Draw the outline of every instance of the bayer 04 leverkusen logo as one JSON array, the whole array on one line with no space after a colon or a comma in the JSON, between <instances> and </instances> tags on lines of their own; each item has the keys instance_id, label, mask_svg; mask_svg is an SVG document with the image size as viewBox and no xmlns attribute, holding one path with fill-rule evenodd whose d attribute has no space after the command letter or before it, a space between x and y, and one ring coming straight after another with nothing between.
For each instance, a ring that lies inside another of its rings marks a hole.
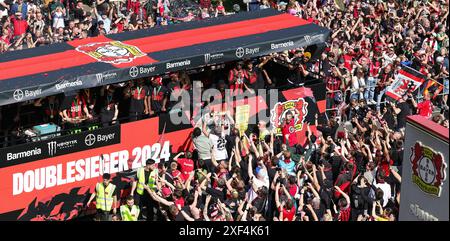
<instances>
[{"instance_id":1,"label":"bayer 04 leverkusen logo","mask_svg":"<svg viewBox=\"0 0 450 241\"><path fill-rule=\"evenodd\" d=\"M293 116L294 120L294 128L289 130L290 133L292 133L303 130L303 125L305 118L308 113L308 108L307 110L308 103L303 98L299 98L296 100L291 100L284 102L278 102L271 111L271 117L270 121L272 125L276 127L277 134L281 134L281 127L282 121L286 118L286 114L290 112Z\"/></svg>"},{"instance_id":2,"label":"bayer 04 leverkusen logo","mask_svg":"<svg viewBox=\"0 0 450 241\"><path fill-rule=\"evenodd\" d=\"M112 41L110 42L104 42L90 43L85 45L81 45L76 48L77 51L84 53L94 58L100 62L103 62L113 64L127 63L132 61L136 58L146 56L138 47L126 44L119 41Z\"/></svg>"},{"instance_id":3,"label":"bayer 04 leverkusen logo","mask_svg":"<svg viewBox=\"0 0 450 241\"><path fill-rule=\"evenodd\" d=\"M437 152L430 148L421 144L420 142L416 142L416 143L411 149L411 155L410 159L412 168L412 182L418 186L423 192L439 197L440 197L443 183L446 179L446 171L447 165L442 154Z\"/></svg>"}]
</instances>

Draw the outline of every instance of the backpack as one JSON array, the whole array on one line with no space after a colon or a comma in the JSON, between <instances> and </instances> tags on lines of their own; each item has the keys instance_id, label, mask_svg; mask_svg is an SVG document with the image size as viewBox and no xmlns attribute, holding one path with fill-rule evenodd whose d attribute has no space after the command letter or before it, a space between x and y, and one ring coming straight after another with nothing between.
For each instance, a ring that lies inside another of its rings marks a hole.
<instances>
[{"instance_id":1,"label":"backpack","mask_svg":"<svg viewBox=\"0 0 450 241\"><path fill-rule=\"evenodd\" d=\"M364 202L363 196L359 193L353 193L351 197L351 206L352 208L360 210L364 208L365 200Z\"/></svg>"}]
</instances>

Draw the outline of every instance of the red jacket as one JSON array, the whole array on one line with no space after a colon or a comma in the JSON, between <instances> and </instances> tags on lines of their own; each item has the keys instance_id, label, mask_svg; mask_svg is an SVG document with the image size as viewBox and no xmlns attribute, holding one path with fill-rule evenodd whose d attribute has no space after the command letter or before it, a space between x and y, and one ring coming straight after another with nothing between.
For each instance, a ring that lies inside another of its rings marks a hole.
<instances>
[{"instance_id":1,"label":"red jacket","mask_svg":"<svg viewBox=\"0 0 450 241\"><path fill-rule=\"evenodd\" d=\"M12 16L11 19L12 22L14 27L14 35L12 36L18 36L26 33L26 32L28 28L28 24L26 20L19 20L14 17L16 16Z\"/></svg>"}]
</instances>

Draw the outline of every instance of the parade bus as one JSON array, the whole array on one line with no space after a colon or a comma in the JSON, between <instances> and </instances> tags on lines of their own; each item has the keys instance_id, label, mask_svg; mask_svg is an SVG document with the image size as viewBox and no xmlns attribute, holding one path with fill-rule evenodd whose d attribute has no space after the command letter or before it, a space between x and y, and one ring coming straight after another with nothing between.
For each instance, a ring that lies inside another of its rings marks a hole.
<instances>
[{"instance_id":1,"label":"parade bus","mask_svg":"<svg viewBox=\"0 0 450 241\"><path fill-rule=\"evenodd\" d=\"M69 100L78 90L114 85L122 85L128 81L156 76L166 77L173 72L184 71L190 75L192 80L201 80L205 74L213 75L217 72L224 71L233 61L253 59L302 47L310 52L313 60L317 60L325 48L329 30L288 14L281 14L274 10L242 13L218 18L95 37L0 54L0 105L3 120L7 122L18 117L31 123L37 118L34 103L41 98L57 95ZM135 169L144 165L147 159L152 158L158 162L169 161L175 153L192 148L190 137L194 126L191 122L173 123L170 112L133 121L121 116L115 125L106 126L99 124L80 125L75 132L62 127L57 123L34 123L35 125L3 130L4 135L0 143L0 220L68 220L82 217L96 211L85 207L89 197L103 173L109 173L122 198L128 194ZM265 68L277 78L278 102L273 106L269 105L267 96L254 95L246 100L249 104L248 116L253 117L262 112L268 116L271 125L277 127L284 112L298 109L295 126L299 140L304 141L306 128L303 123L311 123L311 130L315 132L314 120L316 114L325 113L325 84L319 75L312 77L300 86L286 80L288 68L282 64L272 63ZM180 113L185 118L190 120L193 114L192 110ZM239 105L238 100L233 100L233 110Z\"/></svg>"}]
</instances>

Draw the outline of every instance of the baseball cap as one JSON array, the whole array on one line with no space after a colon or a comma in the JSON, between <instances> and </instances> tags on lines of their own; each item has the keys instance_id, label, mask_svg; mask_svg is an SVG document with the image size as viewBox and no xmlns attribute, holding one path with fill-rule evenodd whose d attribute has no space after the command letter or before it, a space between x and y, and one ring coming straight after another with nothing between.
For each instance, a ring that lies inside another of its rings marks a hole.
<instances>
[{"instance_id":1,"label":"baseball cap","mask_svg":"<svg viewBox=\"0 0 450 241\"><path fill-rule=\"evenodd\" d=\"M310 58L311 58L311 53L309 52L305 52L304 55L305 57Z\"/></svg>"}]
</instances>

